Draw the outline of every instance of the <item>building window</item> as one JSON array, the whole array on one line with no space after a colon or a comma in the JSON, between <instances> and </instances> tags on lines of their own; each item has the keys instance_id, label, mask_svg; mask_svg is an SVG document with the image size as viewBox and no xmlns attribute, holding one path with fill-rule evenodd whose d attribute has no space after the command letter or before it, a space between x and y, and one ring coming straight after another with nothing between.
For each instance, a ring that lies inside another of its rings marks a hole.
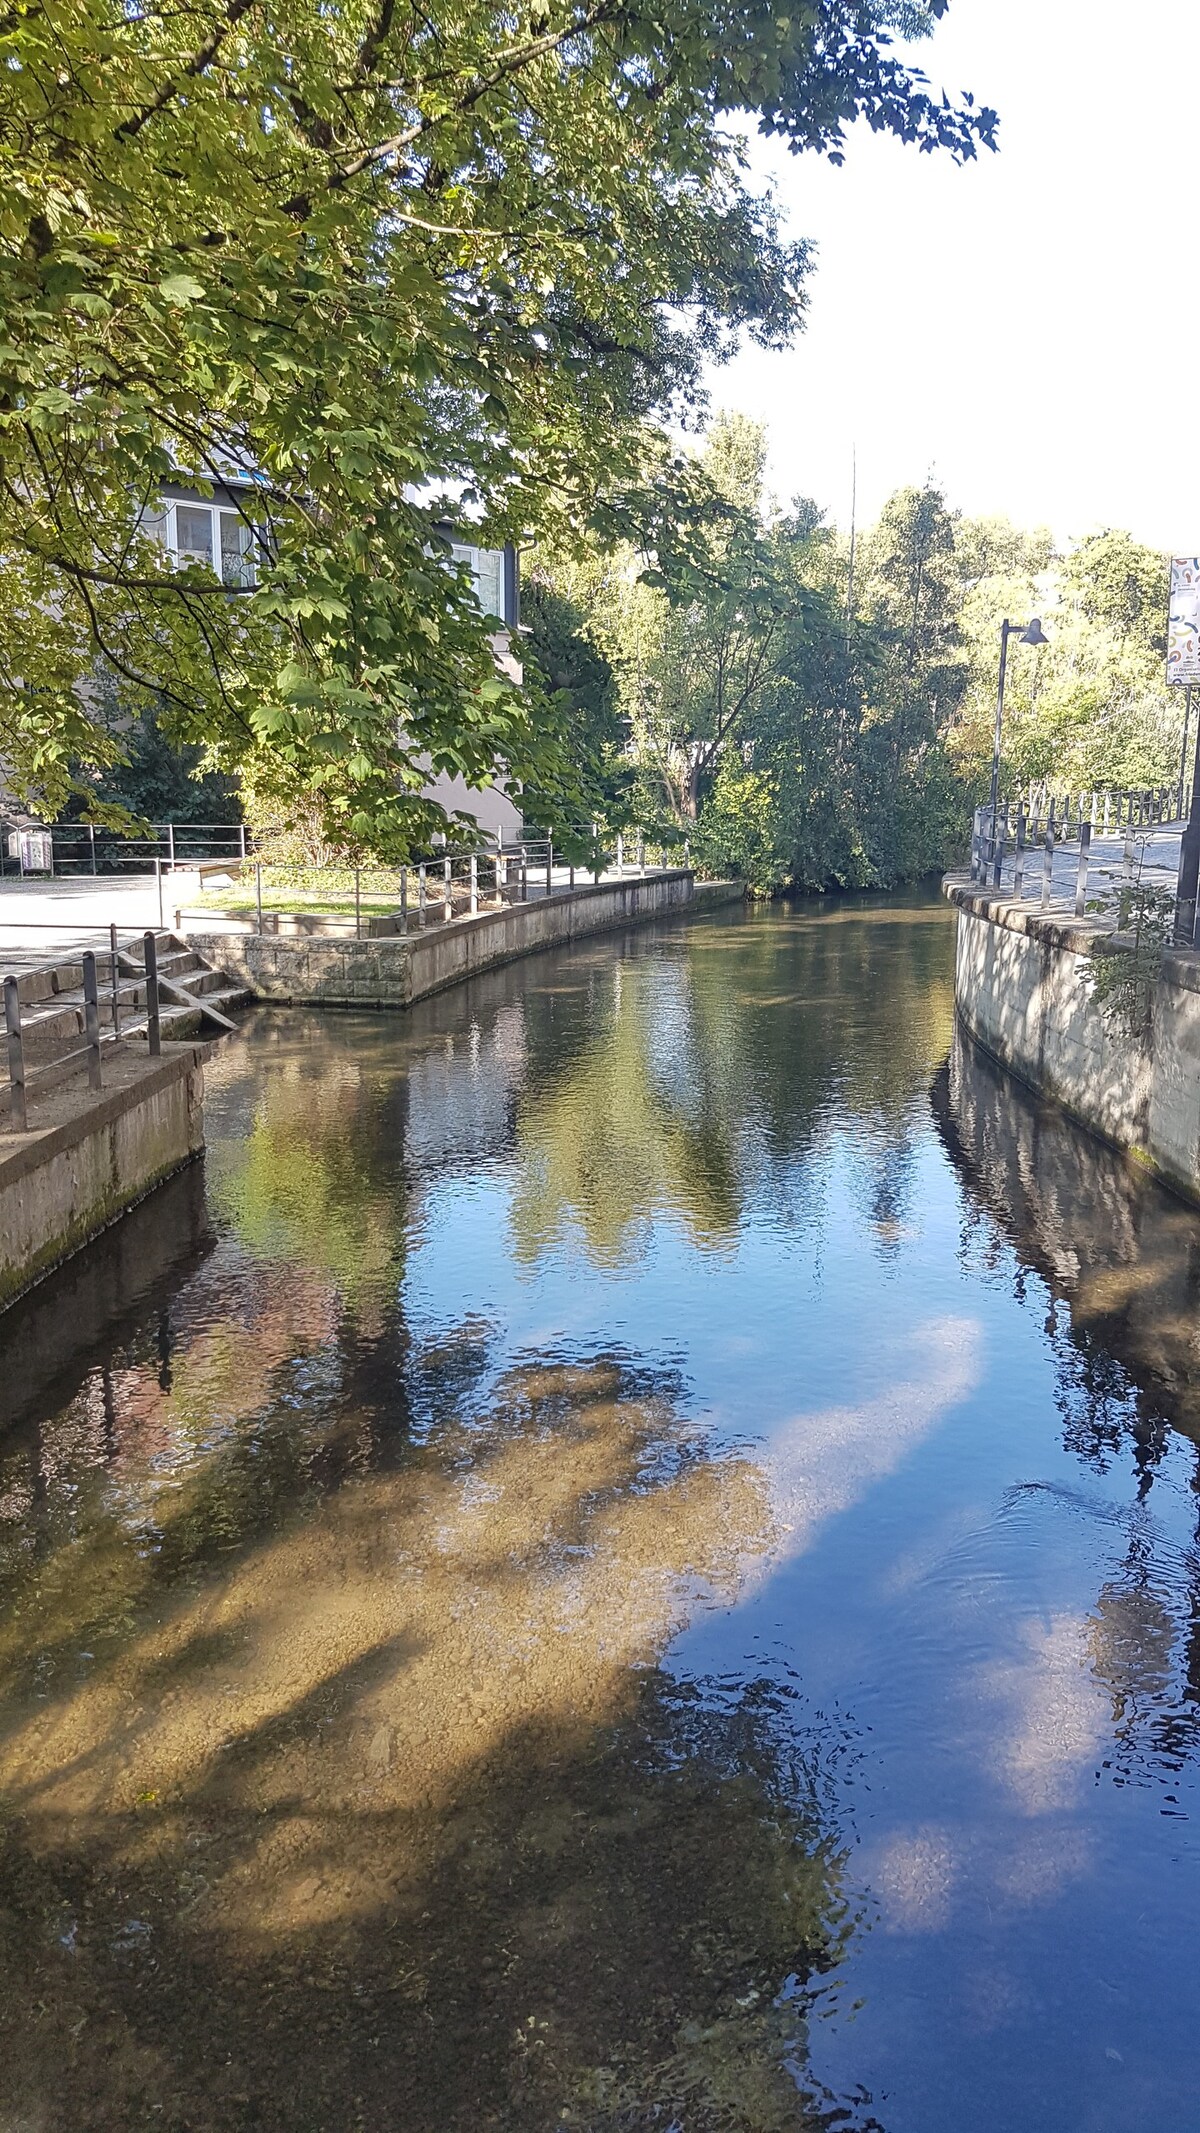
<instances>
[{"instance_id":1,"label":"building window","mask_svg":"<svg viewBox=\"0 0 1200 2133\"><path fill-rule=\"evenodd\" d=\"M227 587L250 587L256 583L255 531L237 510L202 501L189 502L165 500L162 505L142 512L141 530L164 543L181 564L198 564L216 573Z\"/></svg>"},{"instance_id":2,"label":"building window","mask_svg":"<svg viewBox=\"0 0 1200 2133\"><path fill-rule=\"evenodd\" d=\"M477 601L484 614L510 626L516 618L510 614L507 596L505 550L487 549L455 543L451 545L454 560L466 562L470 567Z\"/></svg>"}]
</instances>

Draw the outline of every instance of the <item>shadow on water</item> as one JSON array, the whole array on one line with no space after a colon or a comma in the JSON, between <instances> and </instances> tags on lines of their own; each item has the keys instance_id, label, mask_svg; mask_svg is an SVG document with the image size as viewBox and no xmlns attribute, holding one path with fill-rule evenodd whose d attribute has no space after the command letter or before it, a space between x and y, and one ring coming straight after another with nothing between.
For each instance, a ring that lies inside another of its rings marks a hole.
<instances>
[{"instance_id":1,"label":"shadow on water","mask_svg":"<svg viewBox=\"0 0 1200 2133\"><path fill-rule=\"evenodd\" d=\"M960 1052L929 1091L952 1038L952 917L938 900L860 899L632 932L499 972L404 1016L257 1014L209 1068L207 1159L9 1318L0 1456L0 2125L17 2133L156 2126L179 2132L545 2133L557 2124L603 2133L957 2133L967 2107L983 2133L1176 2124L1193 2063L1158 1944L1164 1915L1187 1968L1191 1886L1162 1844L1188 1802L1200 1674L1194 1530L1166 1517L1196 1418L1195 1221ZM1136 2007L1139 2061L1106 1999L1110 1972Z\"/></svg>"},{"instance_id":2,"label":"shadow on water","mask_svg":"<svg viewBox=\"0 0 1200 2133\"><path fill-rule=\"evenodd\" d=\"M556 1033L565 996L584 1022L612 970L599 955L561 970L520 1015L508 982L467 1022L440 1008L413 1023L259 1019L213 1068L205 1220L192 1173L125 1234L135 1260L81 1262L36 1301L25 1353L58 1299L54 1369L26 1371L0 1461L0 1728L5 1782L0 1867L0 2101L14 2127L315 2127L799 2127L824 2121L828 2100L805 2090L808 1991L852 1931L826 1768L840 1744L794 1688L760 1680L676 1682L658 1659L694 1609L735 1598L743 1565L770 1545L773 1509L752 1461L704 1441L676 1364L623 1347L562 1342L514 1356L470 1300L478 1233L463 1231L460 1288L434 1324L409 1324L403 1280L430 1183L556 1143L564 1068ZM660 1095L626 1120L615 1218L577 1198L589 1243L602 1257L655 1203L679 1204L705 1236L736 1221L735 1122L717 1110L699 1127ZM636 1069L619 1018L597 1041L610 1077ZM576 1099L591 1107L592 1047L576 1045ZM699 1180L671 1141L709 1135ZM77 1309L83 1287L108 1280L111 1311ZM530 1233L527 1206L512 1216L518 1251Z\"/></svg>"}]
</instances>

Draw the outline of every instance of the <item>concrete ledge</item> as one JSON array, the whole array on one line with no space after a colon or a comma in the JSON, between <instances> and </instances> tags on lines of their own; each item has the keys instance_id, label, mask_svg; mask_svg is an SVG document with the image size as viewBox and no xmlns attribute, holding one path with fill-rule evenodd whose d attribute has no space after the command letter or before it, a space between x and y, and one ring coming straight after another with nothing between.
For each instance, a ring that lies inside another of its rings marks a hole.
<instances>
[{"instance_id":1,"label":"concrete ledge","mask_svg":"<svg viewBox=\"0 0 1200 2133\"><path fill-rule=\"evenodd\" d=\"M286 1003L403 1008L481 973L542 949L569 944L574 939L685 911L698 901L692 871L679 869L566 890L399 937L342 938L191 931L187 934L200 952L239 978L258 998ZM741 897L741 885L732 885L732 895Z\"/></svg>"},{"instance_id":2,"label":"concrete ledge","mask_svg":"<svg viewBox=\"0 0 1200 2133\"><path fill-rule=\"evenodd\" d=\"M958 910L955 986L956 1006L964 1026L984 1050L1028 1086L1057 1103L1081 1124L1189 1199L1200 1202L1200 957L1192 950L1165 953L1145 1030L1129 1033L1095 1002L1091 955L1099 949L1119 951L1129 943L1097 920L1063 920L1005 901L959 876L947 876L943 890Z\"/></svg>"},{"instance_id":3,"label":"concrete ledge","mask_svg":"<svg viewBox=\"0 0 1200 2133\"><path fill-rule=\"evenodd\" d=\"M40 1099L31 1094L32 1131L0 1134L0 1310L12 1302L198 1153L203 1145L202 1098L202 1048L180 1044L153 1061L130 1053L106 1056L107 1087L95 1097L78 1090Z\"/></svg>"}]
</instances>

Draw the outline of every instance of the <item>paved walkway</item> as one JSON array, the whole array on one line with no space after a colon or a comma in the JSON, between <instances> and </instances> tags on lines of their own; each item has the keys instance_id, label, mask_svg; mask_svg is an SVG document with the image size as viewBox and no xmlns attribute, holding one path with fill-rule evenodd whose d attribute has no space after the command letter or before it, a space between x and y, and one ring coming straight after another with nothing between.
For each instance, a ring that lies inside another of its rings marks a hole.
<instances>
[{"instance_id":1,"label":"paved walkway","mask_svg":"<svg viewBox=\"0 0 1200 2133\"><path fill-rule=\"evenodd\" d=\"M162 912L154 875L81 877L50 881L0 881L0 974L76 959L81 949L108 945L109 925L115 922L122 932L137 932L171 923L171 908L179 901L174 879L164 879ZM197 884L196 875L180 877Z\"/></svg>"},{"instance_id":2,"label":"paved walkway","mask_svg":"<svg viewBox=\"0 0 1200 2133\"><path fill-rule=\"evenodd\" d=\"M1125 832L1095 833L1091 843L1086 890L1087 916L1104 919L1116 914L1121 890L1140 881L1140 885L1174 891L1177 878L1183 824L1178 821L1134 832L1127 848ZM1077 837L1055 847L1048 909L1056 914L1075 913L1080 847ZM1042 908L1044 872L1044 843L1041 839L1025 850L1020 903ZM999 893L1013 899L1015 855L1009 851L1003 862ZM992 886L990 869L986 881L979 886Z\"/></svg>"}]
</instances>

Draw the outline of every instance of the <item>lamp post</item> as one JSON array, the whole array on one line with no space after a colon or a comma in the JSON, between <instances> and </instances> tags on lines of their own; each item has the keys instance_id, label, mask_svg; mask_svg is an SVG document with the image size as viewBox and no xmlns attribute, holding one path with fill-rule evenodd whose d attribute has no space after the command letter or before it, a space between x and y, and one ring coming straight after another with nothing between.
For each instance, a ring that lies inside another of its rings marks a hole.
<instances>
[{"instance_id":1,"label":"lamp post","mask_svg":"<svg viewBox=\"0 0 1200 2133\"><path fill-rule=\"evenodd\" d=\"M1005 618L1001 624L999 674L989 801L991 829L991 859L994 863L997 846L998 789L1008 644L1010 636L1016 636L1019 643L1040 647L1048 642L1038 617L1034 617L1026 625L1016 624Z\"/></svg>"}]
</instances>

